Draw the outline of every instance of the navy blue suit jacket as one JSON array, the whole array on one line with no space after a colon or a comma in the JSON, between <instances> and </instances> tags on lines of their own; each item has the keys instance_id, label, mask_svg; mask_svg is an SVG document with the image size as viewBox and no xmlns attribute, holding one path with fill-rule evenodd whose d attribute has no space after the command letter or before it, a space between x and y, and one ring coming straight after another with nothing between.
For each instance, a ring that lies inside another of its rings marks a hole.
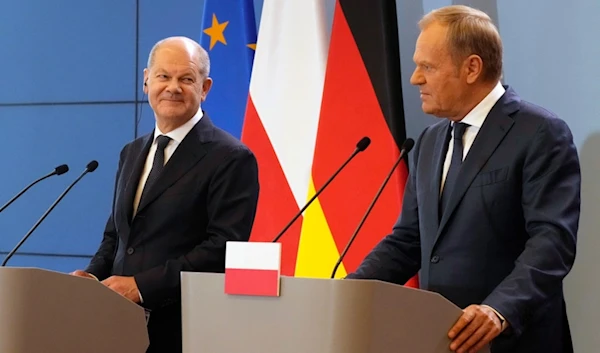
<instances>
[{"instance_id":1,"label":"navy blue suit jacket","mask_svg":"<svg viewBox=\"0 0 600 353\"><path fill-rule=\"evenodd\" d=\"M151 310L148 328L150 339L150 352L181 352L180 271L225 272L225 241L248 241L254 220L259 191L257 162L253 153L239 141L213 124L205 112L203 117L191 130L172 155L159 178L141 202L133 217L133 202L145 161L153 140L154 132L137 139L124 147L121 153L117 174L113 207L99 248L86 270L102 280L112 275L134 276L143 299L143 306Z\"/></svg>"},{"instance_id":2,"label":"navy blue suit jacket","mask_svg":"<svg viewBox=\"0 0 600 353\"><path fill-rule=\"evenodd\" d=\"M506 92L489 113L463 163L447 208L439 220L438 205L442 167L448 145L450 122L445 120L426 128L415 145L413 163L405 189L402 212L390 235L383 239L348 278L371 278L402 284L419 272L421 289L438 292L463 309L471 304L486 304L499 311L511 325L491 345L492 352L529 353L573 352L563 295L563 279L572 267L575 257L580 208L580 164L571 133L566 124L550 112L520 99L510 87Z\"/></svg>"}]
</instances>

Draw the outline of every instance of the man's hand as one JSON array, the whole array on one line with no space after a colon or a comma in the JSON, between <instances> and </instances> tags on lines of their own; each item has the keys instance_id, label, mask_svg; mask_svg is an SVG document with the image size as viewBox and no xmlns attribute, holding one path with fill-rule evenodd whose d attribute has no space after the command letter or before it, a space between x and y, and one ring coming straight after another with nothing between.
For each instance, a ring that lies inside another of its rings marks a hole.
<instances>
[{"instance_id":1,"label":"man's hand","mask_svg":"<svg viewBox=\"0 0 600 353\"><path fill-rule=\"evenodd\" d=\"M70 273L70 274L74 276L89 278L95 279L95 277L88 273L84 271L80 270L77 270Z\"/></svg>"},{"instance_id":2,"label":"man's hand","mask_svg":"<svg viewBox=\"0 0 600 353\"><path fill-rule=\"evenodd\" d=\"M481 349L493 339L501 333L501 324L500 320L493 310L487 307L479 305L472 305L463 310L463 314L451 329L448 334L450 339L452 339L450 349L458 353L474 353Z\"/></svg>"},{"instance_id":3,"label":"man's hand","mask_svg":"<svg viewBox=\"0 0 600 353\"><path fill-rule=\"evenodd\" d=\"M136 303L140 303L140 298L138 288L136 283L134 277L112 276L100 282L109 288L127 298Z\"/></svg>"}]
</instances>

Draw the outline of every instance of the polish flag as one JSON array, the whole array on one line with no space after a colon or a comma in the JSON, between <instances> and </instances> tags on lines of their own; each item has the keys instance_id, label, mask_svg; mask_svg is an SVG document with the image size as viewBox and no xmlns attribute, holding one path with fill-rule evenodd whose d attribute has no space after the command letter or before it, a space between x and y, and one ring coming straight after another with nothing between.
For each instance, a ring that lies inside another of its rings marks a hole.
<instances>
[{"instance_id":1,"label":"polish flag","mask_svg":"<svg viewBox=\"0 0 600 353\"><path fill-rule=\"evenodd\" d=\"M281 256L281 243L259 242L242 242L228 241L226 245L225 272L225 293L235 295L275 296L279 296L280 284Z\"/></svg>"},{"instance_id":2,"label":"polish flag","mask_svg":"<svg viewBox=\"0 0 600 353\"><path fill-rule=\"evenodd\" d=\"M273 239L315 193L311 174L324 84L328 43L325 1L319 0L264 0L252 73L250 82L249 97L241 140L254 152L258 162L260 189L257 210L250 239L251 242L267 242ZM313 244L300 241L302 232L319 231L323 229L306 228L305 217L314 218L311 213L316 211L320 221L318 203L316 199L302 216L289 228L279 241L282 245L282 274L290 276L298 275L298 266L303 266L297 261L299 248L312 248ZM328 255L335 248L332 237L323 233L324 249ZM334 167L330 165L326 172L332 173ZM335 259L327 270L330 274ZM320 256L312 256L313 261L318 260ZM354 141L345 148L353 148ZM318 240L316 247L322 247Z\"/></svg>"}]
</instances>

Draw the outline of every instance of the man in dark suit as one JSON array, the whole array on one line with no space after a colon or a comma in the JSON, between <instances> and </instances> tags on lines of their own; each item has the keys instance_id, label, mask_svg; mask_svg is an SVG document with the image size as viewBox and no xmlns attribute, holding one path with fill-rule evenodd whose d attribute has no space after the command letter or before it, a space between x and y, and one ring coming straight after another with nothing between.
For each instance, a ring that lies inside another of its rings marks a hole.
<instances>
[{"instance_id":1,"label":"man in dark suit","mask_svg":"<svg viewBox=\"0 0 600 353\"><path fill-rule=\"evenodd\" d=\"M156 117L156 126L153 132L126 145L122 150L117 173L113 209L108 221L100 247L85 271L75 271L74 275L94 277L112 289L146 308L149 313L148 328L150 340L149 352L180 352L181 346L180 271L224 272L225 241L248 241L253 223L259 191L257 163L252 152L239 141L214 125L199 104L205 100L212 83L209 77L209 59L206 51L190 38L174 37L158 42L151 52L147 67L144 71L144 89Z\"/></svg>"},{"instance_id":2,"label":"man in dark suit","mask_svg":"<svg viewBox=\"0 0 600 353\"><path fill-rule=\"evenodd\" d=\"M450 6L431 12L422 19L414 57L416 68L411 79L412 84L420 87L423 111L445 119L425 129L416 143L409 178L406 185L401 214L391 233L380 242L348 278L375 279L402 284L419 272L420 288L439 293L463 309L464 313L448 334L451 340L450 349L457 352L476 352L490 342L492 353L556 353L573 352L563 293L563 280L574 263L580 208L580 165L570 130L564 122L548 111L521 99L513 89L500 84L502 68L502 43L497 30L488 16L480 11L463 6Z\"/></svg>"}]
</instances>

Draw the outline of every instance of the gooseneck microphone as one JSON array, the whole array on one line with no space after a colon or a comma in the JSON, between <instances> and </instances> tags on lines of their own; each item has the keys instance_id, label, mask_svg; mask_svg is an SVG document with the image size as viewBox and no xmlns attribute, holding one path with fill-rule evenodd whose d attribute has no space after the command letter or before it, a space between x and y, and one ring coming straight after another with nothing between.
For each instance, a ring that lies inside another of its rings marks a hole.
<instances>
[{"instance_id":1,"label":"gooseneck microphone","mask_svg":"<svg viewBox=\"0 0 600 353\"><path fill-rule=\"evenodd\" d=\"M61 175L69 171L68 165L64 164L57 167L53 171L31 183L22 190L5 204L0 208L0 212L1 212L5 209L22 195L33 186L39 182L45 179L55 175Z\"/></svg>"},{"instance_id":2,"label":"gooseneck microphone","mask_svg":"<svg viewBox=\"0 0 600 353\"><path fill-rule=\"evenodd\" d=\"M343 259L347 253L351 245L354 241L356 237L380 196L382 192L392 175L394 171L398 165L406 156L414 146L414 141L412 138L408 138L403 144L401 150L400 155L377 192L375 196L351 237L346 245L334 267L330 278L333 279L334 278L338 268L342 262Z\"/></svg>"},{"instance_id":3,"label":"gooseneck microphone","mask_svg":"<svg viewBox=\"0 0 600 353\"><path fill-rule=\"evenodd\" d=\"M8 261L16 252L41 223L55 207L66 195L73 187L80 180L88 173L95 171L98 166L98 162L94 160L88 163L83 173L72 183L69 186L56 200L50 207L35 224L20 241L10 252L5 258L1 266L4 267Z\"/></svg>"},{"instance_id":4,"label":"gooseneck microphone","mask_svg":"<svg viewBox=\"0 0 600 353\"><path fill-rule=\"evenodd\" d=\"M315 194L305 205L291 220L271 242L277 242L280 238L306 209L318 196L329 184L349 162L360 152L364 151L369 146L371 142L370 138L365 136L358 142L354 151L349 157L337 170L323 185Z\"/></svg>"}]
</instances>

